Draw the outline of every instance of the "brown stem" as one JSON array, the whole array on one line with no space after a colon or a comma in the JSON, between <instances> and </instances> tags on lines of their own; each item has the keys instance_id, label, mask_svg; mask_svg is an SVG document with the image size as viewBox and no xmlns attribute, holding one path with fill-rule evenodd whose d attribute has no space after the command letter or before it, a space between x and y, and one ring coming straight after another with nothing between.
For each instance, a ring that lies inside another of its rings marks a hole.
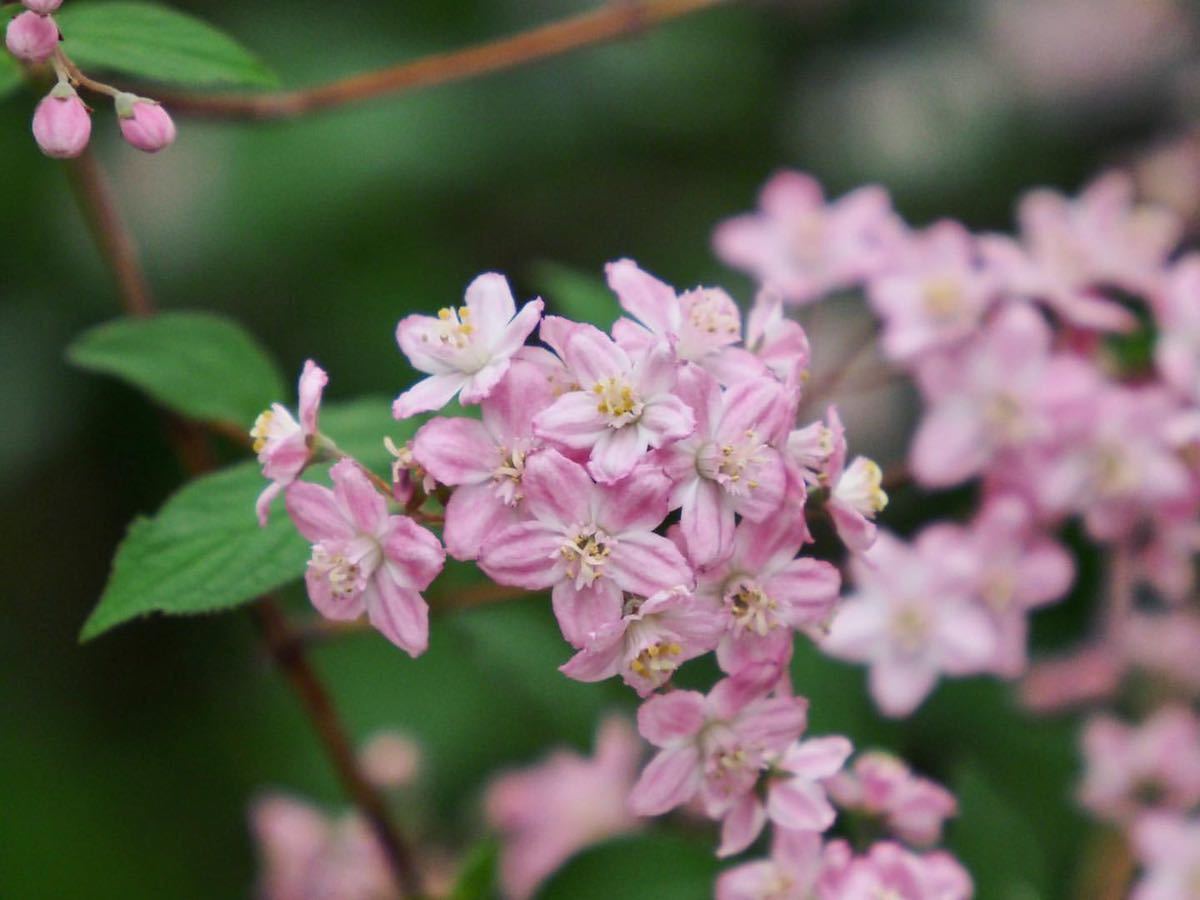
<instances>
[{"instance_id":1,"label":"brown stem","mask_svg":"<svg viewBox=\"0 0 1200 900\"><path fill-rule=\"evenodd\" d=\"M138 258L138 251L131 233L124 222L116 205L111 186L90 150L68 163L67 168L73 191L97 246L115 278L123 306L130 315L144 317L154 315L156 308Z\"/></svg>"},{"instance_id":2,"label":"brown stem","mask_svg":"<svg viewBox=\"0 0 1200 900\"><path fill-rule=\"evenodd\" d=\"M180 114L227 119L254 120L284 119L388 95L449 83L554 57L582 47L615 40L672 19L726 2L722 0L614 0L601 8L514 35L454 51L439 53L306 89L253 95L224 93L208 94L158 92L155 97Z\"/></svg>"},{"instance_id":3,"label":"brown stem","mask_svg":"<svg viewBox=\"0 0 1200 900\"><path fill-rule=\"evenodd\" d=\"M286 619L269 598L262 598L254 607L268 647L305 707L345 790L371 825L387 855L397 881L407 897L421 897L423 893L420 876L412 854L389 816L384 798L364 777L329 695L304 655L304 642L293 635ZM103 257L116 278L122 307L132 316L152 317L157 310L142 270L133 238L119 213L109 184L93 155L86 152L70 164L69 170L76 197ZM167 420L167 434L181 463L194 475L210 470L214 464L202 434L191 423Z\"/></svg>"},{"instance_id":4,"label":"brown stem","mask_svg":"<svg viewBox=\"0 0 1200 900\"><path fill-rule=\"evenodd\" d=\"M352 745L330 695L307 659L302 642L296 639L286 617L271 598L263 597L253 607L264 639L302 704L332 763L342 786L366 819L383 847L405 897L419 898L424 895L423 885L413 855L393 824L383 797L363 775Z\"/></svg>"},{"instance_id":5,"label":"brown stem","mask_svg":"<svg viewBox=\"0 0 1200 900\"><path fill-rule=\"evenodd\" d=\"M832 401L843 382L855 368L859 361L873 345L876 338L876 327L873 319L867 319L861 330L850 342L841 361L837 365L807 387L801 411L811 410L816 404L825 404Z\"/></svg>"}]
</instances>

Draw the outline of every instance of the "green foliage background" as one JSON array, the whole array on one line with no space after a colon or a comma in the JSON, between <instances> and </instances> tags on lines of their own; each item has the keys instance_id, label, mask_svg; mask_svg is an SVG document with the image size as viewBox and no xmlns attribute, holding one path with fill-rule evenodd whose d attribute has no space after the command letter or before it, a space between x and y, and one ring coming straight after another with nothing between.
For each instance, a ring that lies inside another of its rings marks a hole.
<instances>
[{"instance_id":1,"label":"green foliage background","mask_svg":"<svg viewBox=\"0 0 1200 900\"><path fill-rule=\"evenodd\" d=\"M111 116L98 112L94 144L115 180L163 307L221 311L248 326L293 375L310 354L330 371L332 399L399 390L411 375L395 347L392 328L405 312L453 303L475 273L506 271L522 295L569 285L571 274L546 262L598 274L604 261L628 254L676 285L721 281L748 298L749 284L718 267L706 243L714 221L748 206L764 177L783 164L812 169L835 193L871 179L885 182L913 222L948 213L976 227L1006 228L1015 192L1033 182L1071 187L1165 122L1164 106L1151 103L1084 117L1065 107L1027 108L998 84L983 109L952 107L926 122L920 159L862 149L833 97L858 64L915 70L934 95L956 77L929 42L968 41L968 2L917 0L905 3L756 4L701 15L621 45L588 50L535 67L290 123L235 125L181 119L179 144L153 159L121 146ZM6 574L0 642L0 896L8 898L224 898L248 895L255 867L244 822L247 799L266 787L284 788L337 808L343 801L295 703L263 657L245 613L135 622L81 648L76 638L105 581L113 549L133 517L154 512L182 480L151 406L131 389L67 366L64 349L82 330L115 316L114 290L81 224L59 165L38 155L27 129L36 96L21 92L0 106L0 347L0 535ZM389 725L418 735L427 750L426 782L407 816L423 820L427 837L467 847L481 836L477 797L489 771L535 758L555 743L588 747L599 714L630 699L613 685L579 686L554 671L567 656L545 603L531 602L436 619L430 653L415 663L373 636L348 640L316 654L357 737ZM977 874L981 900L1069 897L1086 832L1071 804L1074 722L1024 719L1002 685L975 681L944 686L912 721L884 723L867 702L861 673L800 651L797 687L812 697L813 727L896 749L961 791L963 812L950 841ZM588 5L540 0L363 0L356 2L198 0L175 4L237 35L292 86L516 30ZM577 861L552 896L689 897L687 885L706 884L711 863L691 836L658 833L624 854L608 847ZM1077 630L1095 580L1087 577L1070 607L1042 619L1038 641L1055 642ZM897 502L890 525L912 528L918 504Z\"/></svg>"}]
</instances>

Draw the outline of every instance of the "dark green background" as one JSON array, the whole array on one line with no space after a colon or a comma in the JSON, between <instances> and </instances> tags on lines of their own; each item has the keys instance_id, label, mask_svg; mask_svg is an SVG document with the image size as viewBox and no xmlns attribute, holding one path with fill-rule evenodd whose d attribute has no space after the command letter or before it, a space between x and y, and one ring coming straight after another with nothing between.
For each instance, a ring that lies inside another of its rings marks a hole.
<instances>
[{"instance_id":1,"label":"dark green background","mask_svg":"<svg viewBox=\"0 0 1200 900\"><path fill-rule=\"evenodd\" d=\"M912 2L766 3L706 13L621 45L592 49L526 69L291 123L240 125L181 120L178 145L149 159L121 145L110 117L98 113L94 145L115 179L162 307L223 310L255 332L291 374L312 354L331 372L330 397L398 391L410 376L392 338L400 315L454 303L473 274L494 268L508 273L523 297L542 289L536 266L547 259L598 274L604 261L629 254L676 285L721 281L746 299L750 285L712 260L706 239L719 217L748 207L759 184L777 166L810 168L836 193L871 179L886 183L912 222L950 214L976 227L1006 228L1017 189L1038 182L1071 188L1172 121L1156 80L1128 103L1030 102L1001 74L982 79L977 3ZM153 510L181 477L148 404L128 389L68 369L62 350L77 332L116 314L114 289L82 227L59 164L39 156L27 130L35 96L21 95L0 106L0 423L0 545L4 546L4 622L0 629L0 893L4 898L220 898L246 895L255 869L244 822L247 799L262 787L279 786L337 807L343 801L295 703L260 652L248 615L135 623L80 648L75 635L103 585L111 552L133 514ZM376 637L353 638L317 654L356 736L390 725L418 735L428 752L423 796L407 810L440 843L464 847L479 838L478 789L495 766L532 759L556 742L587 746L600 711L631 698L617 687L571 684L554 670L567 656L544 602L435 620L430 654L414 663ZM861 674L800 649L796 684L812 698L813 726L893 748L960 790L964 810L950 841L977 875L982 900L1068 897L1087 832L1071 806L1074 722L1024 719L1003 686L983 681L945 685L912 721L886 725L871 711ZM179 2L240 37L296 85L516 30L587 5L555 1ZM706 839L669 837L583 865L573 877L601 897L697 896L687 875L707 868ZM1077 630L1094 578L1041 628L1053 642ZM871 117L895 107L870 93L882 83L908 91L922 115L889 124ZM919 504L901 495L886 521L910 529ZM904 436L893 436L892 458L903 455ZM567 881L557 896L584 896Z\"/></svg>"}]
</instances>

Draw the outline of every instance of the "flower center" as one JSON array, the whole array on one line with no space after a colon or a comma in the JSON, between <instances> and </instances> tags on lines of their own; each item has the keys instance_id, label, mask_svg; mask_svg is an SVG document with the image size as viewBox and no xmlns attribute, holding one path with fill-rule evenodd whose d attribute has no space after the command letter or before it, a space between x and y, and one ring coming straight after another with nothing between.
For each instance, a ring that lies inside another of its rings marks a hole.
<instances>
[{"instance_id":1,"label":"flower center","mask_svg":"<svg viewBox=\"0 0 1200 900\"><path fill-rule=\"evenodd\" d=\"M597 397L597 411L608 418L607 426L617 429L637 420L641 416L644 405L637 393L629 383L622 378L612 377L596 383L592 386L592 391Z\"/></svg>"},{"instance_id":2,"label":"flower center","mask_svg":"<svg viewBox=\"0 0 1200 900\"><path fill-rule=\"evenodd\" d=\"M849 505L863 516L872 517L886 507L888 500L887 494L882 490L882 471L876 462L865 457L858 457L844 472L834 490L835 497Z\"/></svg>"},{"instance_id":3,"label":"flower center","mask_svg":"<svg viewBox=\"0 0 1200 900\"><path fill-rule=\"evenodd\" d=\"M678 642L657 641L643 649L630 663L630 669L639 676L645 678L653 678L660 675L668 675L676 670L679 665L679 658L684 650Z\"/></svg>"},{"instance_id":4,"label":"flower center","mask_svg":"<svg viewBox=\"0 0 1200 900\"><path fill-rule=\"evenodd\" d=\"M577 528L561 546L559 554L566 563L566 574L575 581L577 588L589 586L602 575L603 567L611 554L612 547L615 542L605 532L593 525L588 525Z\"/></svg>"},{"instance_id":5,"label":"flower center","mask_svg":"<svg viewBox=\"0 0 1200 900\"><path fill-rule=\"evenodd\" d=\"M523 499L522 482L526 453L526 449L520 445L511 449L501 446L500 451L501 461L493 471L491 479L496 494L505 504L511 507L515 506Z\"/></svg>"},{"instance_id":6,"label":"flower center","mask_svg":"<svg viewBox=\"0 0 1200 900\"><path fill-rule=\"evenodd\" d=\"M382 551L375 540L365 536L349 541L324 541L314 545L311 559L308 564L309 570L327 582L335 599L349 601L361 594L382 558Z\"/></svg>"},{"instance_id":7,"label":"flower center","mask_svg":"<svg viewBox=\"0 0 1200 900\"><path fill-rule=\"evenodd\" d=\"M438 322L434 329L435 336L442 345L458 349L468 346L475 329L470 322L470 309L465 306L457 308L443 308L438 311Z\"/></svg>"},{"instance_id":8,"label":"flower center","mask_svg":"<svg viewBox=\"0 0 1200 900\"><path fill-rule=\"evenodd\" d=\"M740 441L721 444L711 442L702 446L697 456L697 469L702 477L715 481L731 493L742 494L760 486L746 470L763 463L762 453L767 445L761 441L754 430L747 430Z\"/></svg>"},{"instance_id":9,"label":"flower center","mask_svg":"<svg viewBox=\"0 0 1200 900\"><path fill-rule=\"evenodd\" d=\"M1120 496L1134 491L1138 484L1136 468L1126 452L1120 447L1110 443L1097 448L1092 459L1092 478L1096 491L1103 497Z\"/></svg>"},{"instance_id":10,"label":"flower center","mask_svg":"<svg viewBox=\"0 0 1200 900\"><path fill-rule=\"evenodd\" d=\"M898 646L907 653L917 653L925 644L930 625L929 619L922 607L915 602L901 606L893 615L890 622L890 631L893 639Z\"/></svg>"},{"instance_id":11,"label":"flower center","mask_svg":"<svg viewBox=\"0 0 1200 900\"><path fill-rule=\"evenodd\" d=\"M1003 439L1012 442L1019 441L1026 433L1022 404L1012 393L1002 391L991 396L985 406L984 414L993 431Z\"/></svg>"},{"instance_id":12,"label":"flower center","mask_svg":"<svg viewBox=\"0 0 1200 900\"><path fill-rule=\"evenodd\" d=\"M788 247L790 258L799 268L818 268L825 261L825 242L826 228L823 216L818 213L809 213L798 217L790 223Z\"/></svg>"},{"instance_id":13,"label":"flower center","mask_svg":"<svg viewBox=\"0 0 1200 900\"><path fill-rule=\"evenodd\" d=\"M933 318L944 321L956 318L963 308L963 292L957 279L947 275L933 276L924 282L922 292L922 307Z\"/></svg>"},{"instance_id":14,"label":"flower center","mask_svg":"<svg viewBox=\"0 0 1200 900\"><path fill-rule=\"evenodd\" d=\"M724 594L724 603L733 623L735 633L740 634L746 631L751 631L760 636L764 636L773 628L780 624L775 612L778 605L754 580L743 579L736 582Z\"/></svg>"},{"instance_id":15,"label":"flower center","mask_svg":"<svg viewBox=\"0 0 1200 900\"><path fill-rule=\"evenodd\" d=\"M1011 605L1015 594L1015 579L1012 573L1006 570L996 570L988 575L983 585L981 593L984 600L988 607L997 613L1004 613Z\"/></svg>"},{"instance_id":16,"label":"flower center","mask_svg":"<svg viewBox=\"0 0 1200 900\"><path fill-rule=\"evenodd\" d=\"M740 333L740 318L737 308L730 303L729 297L722 292L703 288L686 293L680 300L690 328L706 339L705 343L736 341Z\"/></svg>"},{"instance_id":17,"label":"flower center","mask_svg":"<svg viewBox=\"0 0 1200 900\"><path fill-rule=\"evenodd\" d=\"M276 404L261 413L256 419L250 433L253 442L252 446L255 453L262 453L270 444L277 443L296 433L301 430L299 425L285 408Z\"/></svg>"}]
</instances>

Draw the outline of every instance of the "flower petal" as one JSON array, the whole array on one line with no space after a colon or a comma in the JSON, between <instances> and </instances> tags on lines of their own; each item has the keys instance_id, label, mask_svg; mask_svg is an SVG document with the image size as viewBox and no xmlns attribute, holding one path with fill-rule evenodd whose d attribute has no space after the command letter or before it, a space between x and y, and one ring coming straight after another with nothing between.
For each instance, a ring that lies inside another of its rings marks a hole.
<instances>
[{"instance_id":1,"label":"flower petal","mask_svg":"<svg viewBox=\"0 0 1200 900\"><path fill-rule=\"evenodd\" d=\"M380 571L364 593L369 621L390 641L415 658L426 651L428 644L428 606L418 592L398 583L386 571Z\"/></svg>"},{"instance_id":2,"label":"flower petal","mask_svg":"<svg viewBox=\"0 0 1200 900\"><path fill-rule=\"evenodd\" d=\"M372 484L358 463L350 459L342 459L332 467L330 474L334 484L334 494L359 533L378 535L387 520L387 501Z\"/></svg>"},{"instance_id":3,"label":"flower petal","mask_svg":"<svg viewBox=\"0 0 1200 900\"><path fill-rule=\"evenodd\" d=\"M296 482L288 487L285 498L287 511L300 533L314 544L324 540L348 539L354 536L355 530L338 503L332 490L326 487L306 482Z\"/></svg>"},{"instance_id":4,"label":"flower petal","mask_svg":"<svg viewBox=\"0 0 1200 900\"><path fill-rule=\"evenodd\" d=\"M439 417L431 420L419 429L413 440L413 455L419 464L440 483L453 486L487 481L500 461L496 442L480 421L462 417L447 418Z\"/></svg>"},{"instance_id":5,"label":"flower petal","mask_svg":"<svg viewBox=\"0 0 1200 900\"><path fill-rule=\"evenodd\" d=\"M478 564L489 577L501 584L521 587L531 590L545 590L564 577L563 563L558 556L564 537L560 530L538 521L516 524L490 537L480 549Z\"/></svg>"},{"instance_id":6,"label":"flower petal","mask_svg":"<svg viewBox=\"0 0 1200 900\"><path fill-rule=\"evenodd\" d=\"M649 816L660 815L689 801L699 788L701 777L699 753L694 744L686 745L661 751L645 768L630 794L629 807L636 815Z\"/></svg>"},{"instance_id":7,"label":"flower petal","mask_svg":"<svg viewBox=\"0 0 1200 900\"><path fill-rule=\"evenodd\" d=\"M605 567L605 573L623 590L641 596L649 596L662 589L680 586L690 587L694 582L694 576L690 567L676 546L667 538L648 532L630 532L621 535Z\"/></svg>"},{"instance_id":8,"label":"flower petal","mask_svg":"<svg viewBox=\"0 0 1200 900\"><path fill-rule=\"evenodd\" d=\"M384 554L389 569L401 585L420 591L425 589L442 570L445 560L445 551L435 535L404 516L390 516L381 539Z\"/></svg>"},{"instance_id":9,"label":"flower petal","mask_svg":"<svg viewBox=\"0 0 1200 900\"><path fill-rule=\"evenodd\" d=\"M399 420L407 419L421 412L435 411L444 407L466 383L469 376L459 371L443 374L431 375L401 394L393 403L393 417Z\"/></svg>"},{"instance_id":10,"label":"flower petal","mask_svg":"<svg viewBox=\"0 0 1200 900\"><path fill-rule=\"evenodd\" d=\"M560 526L560 530L591 521L591 502L595 487L583 467L547 447L527 459L522 481L525 511L544 523Z\"/></svg>"}]
</instances>

